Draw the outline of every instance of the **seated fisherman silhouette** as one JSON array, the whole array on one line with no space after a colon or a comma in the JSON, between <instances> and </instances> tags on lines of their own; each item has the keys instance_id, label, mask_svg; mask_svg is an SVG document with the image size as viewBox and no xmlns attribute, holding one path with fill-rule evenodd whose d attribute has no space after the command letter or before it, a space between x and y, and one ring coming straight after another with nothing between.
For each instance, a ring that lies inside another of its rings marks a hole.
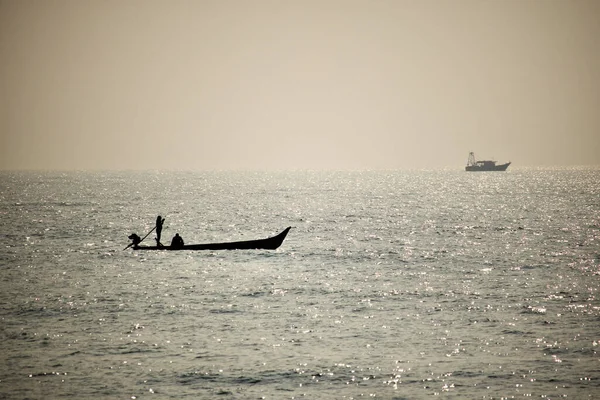
<instances>
[{"instance_id":1,"label":"seated fisherman silhouette","mask_svg":"<svg viewBox=\"0 0 600 400\"><path fill-rule=\"evenodd\" d=\"M179 249L183 248L184 244L184 242L181 236L180 237L178 233L176 233L171 242L171 248L175 249Z\"/></svg>"},{"instance_id":2,"label":"seated fisherman silhouette","mask_svg":"<svg viewBox=\"0 0 600 400\"><path fill-rule=\"evenodd\" d=\"M137 234L133 233L128 237L131 241L132 239L132 244L134 247L138 245L141 241L141 239Z\"/></svg>"}]
</instances>

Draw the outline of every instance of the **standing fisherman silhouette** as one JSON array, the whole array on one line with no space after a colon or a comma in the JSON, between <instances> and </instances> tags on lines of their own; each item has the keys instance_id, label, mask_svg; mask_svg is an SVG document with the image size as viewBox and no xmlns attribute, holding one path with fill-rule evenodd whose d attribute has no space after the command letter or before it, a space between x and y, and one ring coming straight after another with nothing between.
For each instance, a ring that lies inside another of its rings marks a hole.
<instances>
[{"instance_id":1,"label":"standing fisherman silhouette","mask_svg":"<svg viewBox=\"0 0 600 400\"><path fill-rule=\"evenodd\" d=\"M156 230L157 236L156 238L157 246L162 247L163 245L160 241L163 224L165 220L165 219L160 216L160 215L157 217L156 224Z\"/></svg>"}]
</instances>

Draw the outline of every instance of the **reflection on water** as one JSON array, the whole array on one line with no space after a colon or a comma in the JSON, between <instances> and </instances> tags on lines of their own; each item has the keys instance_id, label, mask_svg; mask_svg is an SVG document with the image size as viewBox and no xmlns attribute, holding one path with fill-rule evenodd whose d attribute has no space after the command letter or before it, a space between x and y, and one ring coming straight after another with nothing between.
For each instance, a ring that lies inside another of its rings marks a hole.
<instances>
[{"instance_id":1,"label":"reflection on water","mask_svg":"<svg viewBox=\"0 0 600 400\"><path fill-rule=\"evenodd\" d=\"M437 395L458 398L593 398L599 386L600 303L598 299L600 267L599 170L520 170L499 174L468 174L451 171L334 173L4 173L0 175L2 216L1 329L0 397L10 399L35 398L299 398L423 398ZM130 233L147 234L159 213L165 217L164 239L179 231L188 243L263 238L292 224L293 228L278 251L192 252L123 252Z\"/></svg>"}]
</instances>

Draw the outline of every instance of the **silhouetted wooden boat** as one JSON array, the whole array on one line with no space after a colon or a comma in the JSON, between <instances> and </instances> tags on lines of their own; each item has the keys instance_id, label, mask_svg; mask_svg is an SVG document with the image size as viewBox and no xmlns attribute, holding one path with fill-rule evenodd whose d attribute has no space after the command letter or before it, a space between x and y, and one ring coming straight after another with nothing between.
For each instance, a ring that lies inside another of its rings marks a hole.
<instances>
[{"instance_id":1,"label":"silhouetted wooden boat","mask_svg":"<svg viewBox=\"0 0 600 400\"><path fill-rule=\"evenodd\" d=\"M256 249L276 250L280 246L286 237L291 227L289 227L277 235L269 238L256 240L243 241L219 243L195 244L184 245L183 247L175 248L168 246L152 246L134 245L132 250L165 250L169 251L188 250L233 250Z\"/></svg>"},{"instance_id":2,"label":"silhouetted wooden boat","mask_svg":"<svg viewBox=\"0 0 600 400\"><path fill-rule=\"evenodd\" d=\"M506 171L511 162L506 163L504 164L496 165L496 161L485 160L483 161L477 161L473 152L470 152L467 164L465 168L466 171Z\"/></svg>"}]
</instances>

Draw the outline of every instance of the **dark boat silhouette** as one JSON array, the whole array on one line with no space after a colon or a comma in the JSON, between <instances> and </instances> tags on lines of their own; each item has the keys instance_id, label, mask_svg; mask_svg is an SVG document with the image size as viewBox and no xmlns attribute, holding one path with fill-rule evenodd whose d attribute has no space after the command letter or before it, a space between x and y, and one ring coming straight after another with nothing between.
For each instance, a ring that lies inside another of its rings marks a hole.
<instances>
[{"instance_id":1,"label":"dark boat silhouette","mask_svg":"<svg viewBox=\"0 0 600 400\"><path fill-rule=\"evenodd\" d=\"M466 168L465 167L466 171L506 171L511 162L506 163L504 164L496 165L496 161L485 160L481 161L477 161L475 158L474 152L470 152Z\"/></svg>"},{"instance_id":2,"label":"dark boat silhouette","mask_svg":"<svg viewBox=\"0 0 600 400\"><path fill-rule=\"evenodd\" d=\"M180 247L164 246L153 246L133 245L133 250L165 250L169 251L188 250L233 250L256 249L274 250L281 246L291 227L287 227L286 229L277 235L269 238L256 240L241 241L220 243L194 244L184 245Z\"/></svg>"}]
</instances>

